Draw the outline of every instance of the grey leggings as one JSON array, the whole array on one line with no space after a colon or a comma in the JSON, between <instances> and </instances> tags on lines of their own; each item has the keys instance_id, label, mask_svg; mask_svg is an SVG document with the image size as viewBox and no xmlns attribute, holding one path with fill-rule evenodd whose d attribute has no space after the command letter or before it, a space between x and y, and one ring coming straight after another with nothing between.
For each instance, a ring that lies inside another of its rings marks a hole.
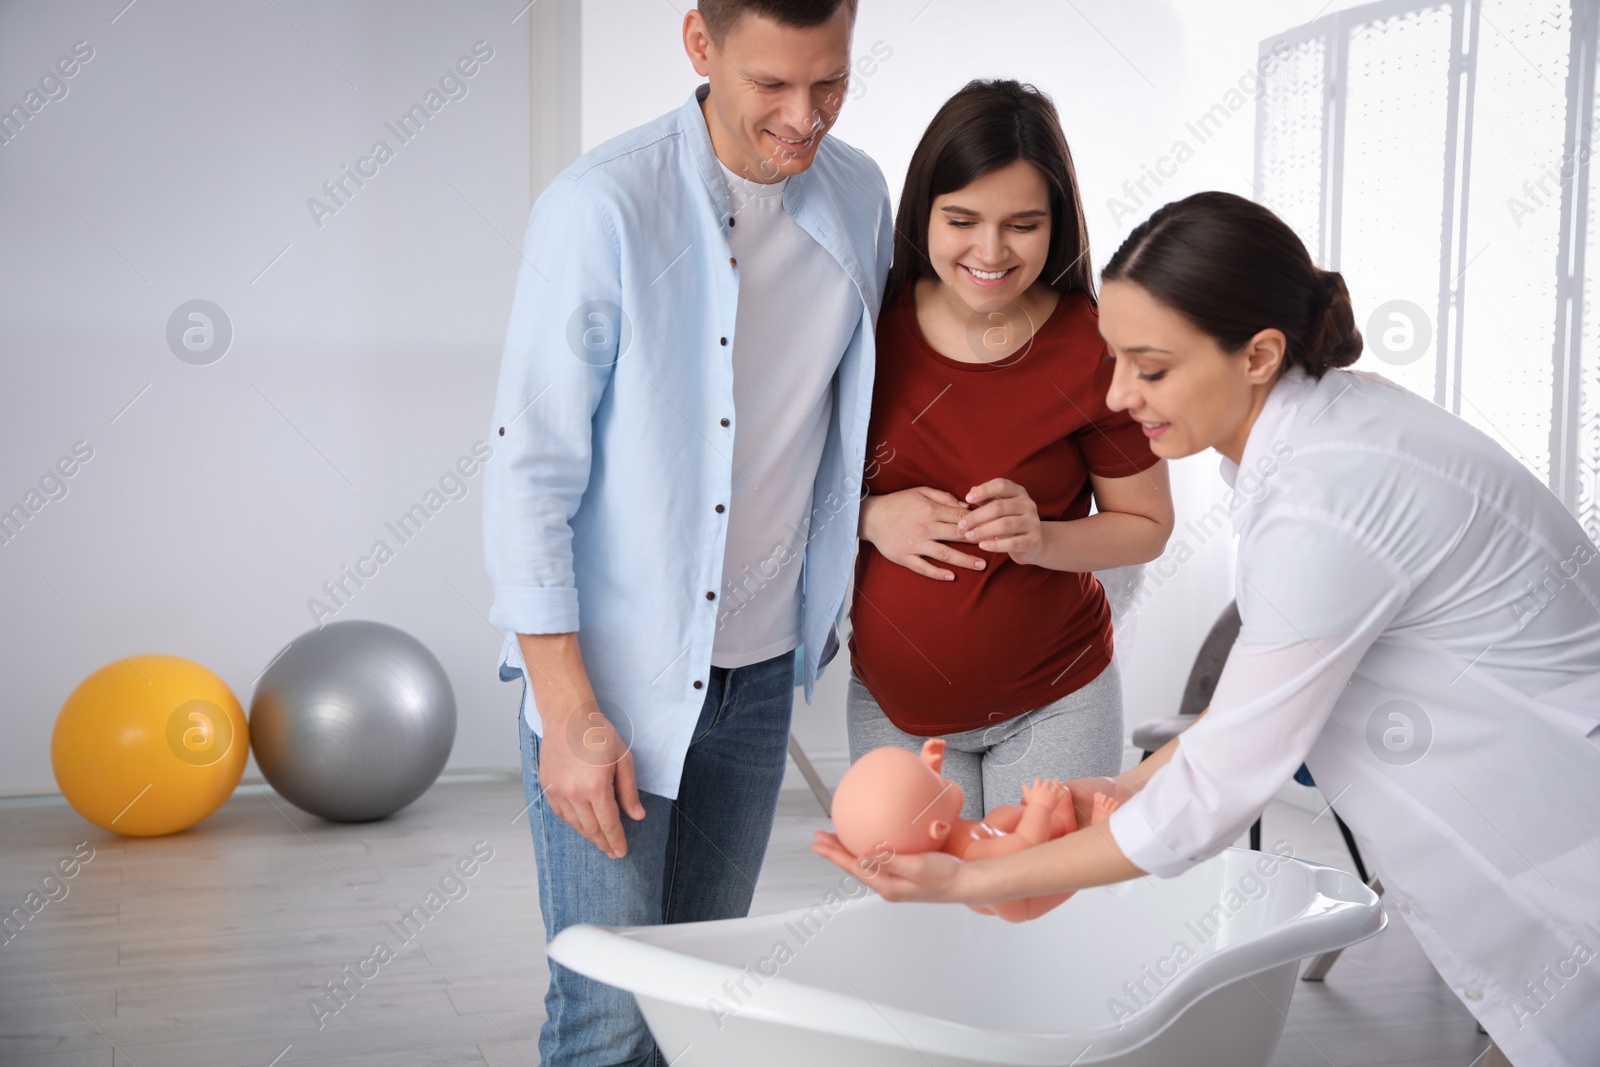
<instances>
[{"instance_id":1,"label":"grey leggings","mask_svg":"<svg viewBox=\"0 0 1600 1067\"><path fill-rule=\"evenodd\" d=\"M1090 683L1052 703L991 726L942 736L947 743L944 776L960 785L966 797L961 817L976 820L998 805L1020 803L1022 785L1036 777L1069 779L1120 774L1123 751L1123 705L1119 670L1114 662ZM848 684L847 721L851 761L878 747L899 746L918 753L927 738L900 731L887 717L864 684L852 673Z\"/></svg>"}]
</instances>

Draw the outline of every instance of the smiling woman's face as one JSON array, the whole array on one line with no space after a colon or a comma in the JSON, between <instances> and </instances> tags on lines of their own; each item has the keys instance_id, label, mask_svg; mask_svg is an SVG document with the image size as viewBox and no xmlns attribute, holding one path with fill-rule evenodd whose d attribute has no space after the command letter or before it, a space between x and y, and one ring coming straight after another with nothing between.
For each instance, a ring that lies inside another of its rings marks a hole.
<instances>
[{"instance_id":1,"label":"smiling woman's face","mask_svg":"<svg viewBox=\"0 0 1600 1067\"><path fill-rule=\"evenodd\" d=\"M1099 330L1117 364L1107 402L1113 410L1125 411L1142 424L1153 453L1166 460L1187 456L1212 448L1238 462L1250 428L1281 363L1285 335L1275 329L1262 330L1238 353L1229 353L1182 314L1155 299L1144 287L1124 279L1104 282L1099 303Z\"/></svg>"},{"instance_id":2,"label":"smiling woman's face","mask_svg":"<svg viewBox=\"0 0 1600 1067\"><path fill-rule=\"evenodd\" d=\"M928 256L935 273L972 312L985 313L1009 308L1038 280L1049 255L1051 224L1048 185L1039 170L1026 160L1018 160L975 179L963 188L933 199L928 231Z\"/></svg>"}]
</instances>

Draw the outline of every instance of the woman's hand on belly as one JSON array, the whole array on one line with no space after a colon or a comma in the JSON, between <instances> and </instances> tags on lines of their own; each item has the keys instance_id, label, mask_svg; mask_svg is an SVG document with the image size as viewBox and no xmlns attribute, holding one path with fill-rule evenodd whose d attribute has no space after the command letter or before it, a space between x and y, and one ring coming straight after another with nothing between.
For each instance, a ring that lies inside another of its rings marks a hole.
<instances>
[{"instance_id":1,"label":"woman's hand on belly","mask_svg":"<svg viewBox=\"0 0 1600 1067\"><path fill-rule=\"evenodd\" d=\"M1007 553L1017 563L1027 565L1038 563L1043 553L1043 527L1036 504L1024 487L1007 479L995 478L971 489L965 501L976 509L957 522L958 537L967 543L975 543L984 550Z\"/></svg>"},{"instance_id":2,"label":"woman's hand on belly","mask_svg":"<svg viewBox=\"0 0 1600 1067\"><path fill-rule=\"evenodd\" d=\"M963 540L955 525L967 514L966 506L951 493L927 487L917 487L883 495L870 495L863 500L859 527L861 539L868 541L889 561L929 578L948 581L955 577L952 572L937 566L932 561L976 571L984 568L985 560L946 543Z\"/></svg>"}]
</instances>

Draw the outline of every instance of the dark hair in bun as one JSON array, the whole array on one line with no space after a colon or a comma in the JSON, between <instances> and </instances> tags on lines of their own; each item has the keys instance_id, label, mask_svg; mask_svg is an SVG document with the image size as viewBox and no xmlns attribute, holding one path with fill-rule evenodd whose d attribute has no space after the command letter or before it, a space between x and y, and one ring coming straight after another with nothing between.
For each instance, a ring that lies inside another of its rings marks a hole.
<instances>
[{"instance_id":1,"label":"dark hair in bun","mask_svg":"<svg viewBox=\"0 0 1600 1067\"><path fill-rule=\"evenodd\" d=\"M1101 281L1126 280L1138 284L1156 299L1184 315L1228 352L1238 351L1261 329L1279 328L1287 339L1283 370L1294 364L1319 379L1330 367L1345 367L1357 361L1364 347L1345 282L1338 272L1319 269L1294 231L1268 209L1240 196L1222 192L1203 192L1163 206L1129 235L1104 269Z\"/></svg>"}]
</instances>

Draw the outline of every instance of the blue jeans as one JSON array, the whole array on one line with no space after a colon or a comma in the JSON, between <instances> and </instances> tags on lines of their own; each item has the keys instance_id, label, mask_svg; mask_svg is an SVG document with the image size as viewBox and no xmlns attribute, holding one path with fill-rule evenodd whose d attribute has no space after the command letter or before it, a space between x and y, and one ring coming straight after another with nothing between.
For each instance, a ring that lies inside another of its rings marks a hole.
<instances>
[{"instance_id":1,"label":"blue jeans","mask_svg":"<svg viewBox=\"0 0 1600 1067\"><path fill-rule=\"evenodd\" d=\"M747 915L770 835L785 765L793 701L793 652L748 666L710 669L705 699L689 746L676 801L643 791L644 820L621 815L628 851L621 860L611 860L542 802L538 775L540 739L518 714L523 776L538 873L538 892L548 940L573 923L628 926L742 917ZM543 1067L662 1067L684 1050L657 1048L631 993L591 980L550 959L550 981L539 1045Z\"/></svg>"}]
</instances>

